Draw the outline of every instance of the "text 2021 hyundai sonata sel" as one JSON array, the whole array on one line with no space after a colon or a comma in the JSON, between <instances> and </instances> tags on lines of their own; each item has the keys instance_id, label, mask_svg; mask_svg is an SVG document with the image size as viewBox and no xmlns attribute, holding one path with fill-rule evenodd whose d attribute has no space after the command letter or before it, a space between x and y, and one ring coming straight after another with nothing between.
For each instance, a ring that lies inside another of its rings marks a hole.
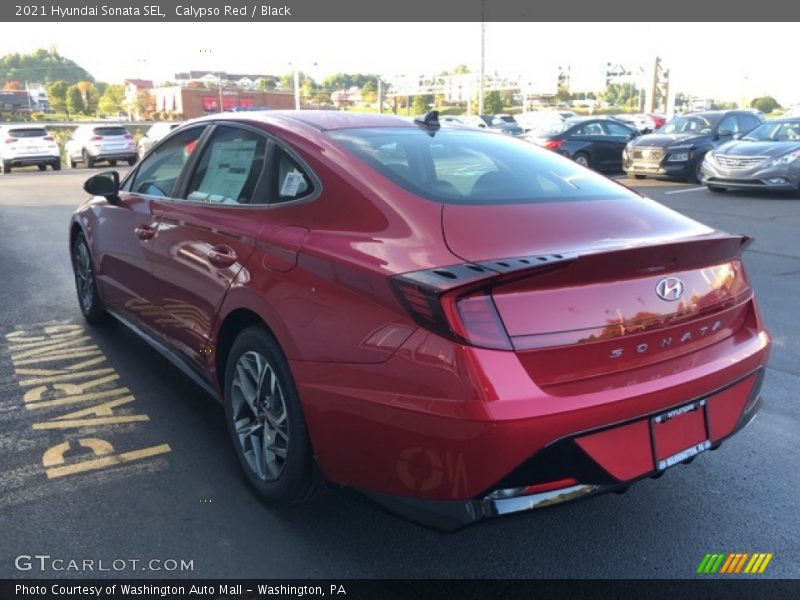
<instances>
[{"instance_id":1,"label":"text 2021 hyundai sonata sel","mask_svg":"<svg viewBox=\"0 0 800 600\"><path fill-rule=\"evenodd\" d=\"M277 111L207 118L185 124L168 135L120 182L115 172L96 175L84 185L90 195L70 220L70 248L81 310L90 323L110 313L144 337L226 406L227 427L249 483L268 501L298 503L323 481L354 487L390 509L441 529L455 528L486 517L539 507L629 485L715 447L754 418L769 344L740 255L749 238L715 231L555 154L509 136L464 128L439 128L435 113L415 122L382 115Z\"/></svg>"}]
</instances>

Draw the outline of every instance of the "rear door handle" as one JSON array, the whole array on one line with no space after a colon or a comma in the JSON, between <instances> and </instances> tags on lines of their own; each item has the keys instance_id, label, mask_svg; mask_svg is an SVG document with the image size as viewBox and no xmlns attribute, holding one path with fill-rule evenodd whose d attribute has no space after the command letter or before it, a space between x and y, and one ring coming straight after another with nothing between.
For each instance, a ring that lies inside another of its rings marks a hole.
<instances>
[{"instance_id":1,"label":"rear door handle","mask_svg":"<svg viewBox=\"0 0 800 600\"><path fill-rule=\"evenodd\" d=\"M144 241L151 239L156 235L157 229L154 225L144 224L136 227L134 230L136 237Z\"/></svg>"},{"instance_id":2,"label":"rear door handle","mask_svg":"<svg viewBox=\"0 0 800 600\"><path fill-rule=\"evenodd\" d=\"M227 268L234 264L238 258L233 248L224 244L212 247L207 253L207 258L212 265L221 268Z\"/></svg>"}]
</instances>

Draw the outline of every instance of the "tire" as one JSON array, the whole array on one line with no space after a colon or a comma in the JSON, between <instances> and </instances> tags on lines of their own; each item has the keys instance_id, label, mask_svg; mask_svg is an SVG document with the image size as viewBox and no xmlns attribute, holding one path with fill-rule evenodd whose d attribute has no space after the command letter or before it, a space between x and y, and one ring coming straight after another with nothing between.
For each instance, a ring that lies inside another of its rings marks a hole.
<instances>
[{"instance_id":1,"label":"tire","mask_svg":"<svg viewBox=\"0 0 800 600\"><path fill-rule=\"evenodd\" d=\"M59 161L60 162L55 162L51 163L51 167L53 171L60 171L61 169L61 162Z\"/></svg>"},{"instance_id":2,"label":"tire","mask_svg":"<svg viewBox=\"0 0 800 600\"><path fill-rule=\"evenodd\" d=\"M79 306L86 321L91 324L99 323L105 320L107 314L103 306L97 289L89 246L83 233L79 233L73 242L71 255Z\"/></svg>"},{"instance_id":3,"label":"tire","mask_svg":"<svg viewBox=\"0 0 800 600\"><path fill-rule=\"evenodd\" d=\"M83 160L84 164L87 168L94 168L95 164L95 162L94 158L90 156L86 150L83 150L82 155Z\"/></svg>"},{"instance_id":4,"label":"tire","mask_svg":"<svg viewBox=\"0 0 800 600\"><path fill-rule=\"evenodd\" d=\"M77 163L73 158L68 155L67 160L67 164L69 168L73 169L77 168Z\"/></svg>"},{"instance_id":5,"label":"tire","mask_svg":"<svg viewBox=\"0 0 800 600\"><path fill-rule=\"evenodd\" d=\"M39 171L45 171L47 167L47 165L45 164L38 164L37 167Z\"/></svg>"},{"instance_id":6,"label":"tire","mask_svg":"<svg viewBox=\"0 0 800 600\"><path fill-rule=\"evenodd\" d=\"M136 164L139 158L138 156L135 156L126 160L129 166L132 166Z\"/></svg>"},{"instance_id":7,"label":"tire","mask_svg":"<svg viewBox=\"0 0 800 600\"><path fill-rule=\"evenodd\" d=\"M573 161L582 166L589 168L591 168L591 162L589 157L586 153L578 152L573 157Z\"/></svg>"},{"instance_id":8,"label":"tire","mask_svg":"<svg viewBox=\"0 0 800 600\"><path fill-rule=\"evenodd\" d=\"M727 188L716 186L710 185L706 186L708 190L714 193L723 193L727 191Z\"/></svg>"},{"instance_id":9,"label":"tire","mask_svg":"<svg viewBox=\"0 0 800 600\"><path fill-rule=\"evenodd\" d=\"M2 161L2 172L5 174L10 174L12 170L11 162L3 160L5 161Z\"/></svg>"},{"instance_id":10,"label":"tire","mask_svg":"<svg viewBox=\"0 0 800 600\"><path fill-rule=\"evenodd\" d=\"M276 340L262 327L252 326L243 330L235 340L226 361L224 394L227 427L239 462L248 480L262 499L270 503L285 505L300 504L309 497L314 489L313 455L298 394L286 360ZM263 446L268 439L274 443L271 447L282 451L269 453ZM271 389L275 391L270 397L263 394ZM274 381L274 387L269 386L269 381Z\"/></svg>"},{"instance_id":11,"label":"tire","mask_svg":"<svg viewBox=\"0 0 800 600\"><path fill-rule=\"evenodd\" d=\"M116 166L117 162L116 160L109 160L108 162L109 166L114 167Z\"/></svg>"},{"instance_id":12,"label":"tire","mask_svg":"<svg viewBox=\"0 0 800 600\"><path fill-rule=\"evenodd\" d=\"M693 170L692 175L688 180L693 183L702 184L701 175L702 164L703 164L705 154L697 157L694 166Z\"/></svg>"},{"instance_id":13,"label":"tire","mask_svg":"<svg viewBox=\"0 0 800 600\"><path fill-rule=\"evenodd\" d=\"M632 176L634 179L641 180L645 179L648 176L641 174L633 174Z\"/></svg>"}]
</instances>

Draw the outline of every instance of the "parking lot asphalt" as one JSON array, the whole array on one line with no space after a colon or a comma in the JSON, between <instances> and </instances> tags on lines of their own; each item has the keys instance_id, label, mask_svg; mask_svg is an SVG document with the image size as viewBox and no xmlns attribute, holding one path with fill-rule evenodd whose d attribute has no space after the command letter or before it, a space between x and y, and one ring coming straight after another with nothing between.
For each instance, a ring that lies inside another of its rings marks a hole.
<instances>
[{"instance_id":1,"label":"parking lot asphalt","mask_svg":"<svg viewBox=\"0 0 800 600\"><path fill-rule=\"evenodd\" d=\"M91 170L44 172L20 171L0 178L0 454L4 458L0 476L0 577L51 577L114 576L137 577L413 577L693 577L698 564L708 552L772 552L774 556L764 576L800 578L800 423L797 392L800 388L800 199L783 196L763 197L740 193L715 194L691 184L617 178L661 203L715 227L756 237L744 257L775 344L763 391L764 403L756 422L715 451L699 456L691 465L674 467L659 479L640 482L626 492L488 522L451 534L438 534L385 513L346 491L331 488L303 507L277 510L260 503L248 489L226 435L221 407L120 324L85 327L77 306L67 250L67 218L85 195L80 186ZM85 410L96 403L63 405L49 395L50 385L83 385L88 379L107 379L100 388L117 404L113 411ZM16 556L40 554L64 560L64 570L17 570ZM36 363L36 348L57 348L61 356L86 359L77 374L64 365ZM69 570L69 560L93 560L92 571ZM173 570L170 560L192 562L192 570ZM78 419L95 419L92 426L73 427ZM121 571L109 567L115 559L126 561Z\"/></svg>"}]
</instances>

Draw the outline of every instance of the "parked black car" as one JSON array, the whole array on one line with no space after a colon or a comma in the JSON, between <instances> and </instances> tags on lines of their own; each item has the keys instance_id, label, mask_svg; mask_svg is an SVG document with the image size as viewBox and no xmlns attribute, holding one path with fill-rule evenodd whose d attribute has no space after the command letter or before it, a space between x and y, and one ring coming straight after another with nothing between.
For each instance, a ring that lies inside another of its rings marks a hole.
<instances>
[{"instance_id":1,"label":"parked black car","mask_svg":"<svg viewBox=\"0 0 800 600\"><path fill-rule=\"evenodd\" d=\"M641 136L627 145L623 154L623 168L628 175L638 179L648 176L660 176L673 177L695 182L700 182L700 172L705 155L711 149L722 143L732 140L736 134L741 135L751 130L764 121L763 117L754 112L738 110L736 111L710 111L677 116L666 123L654 133Z\"/></svg>"},{"instance_id":2,"label":"parked black car","mask_svg":"<svg viewBox=\"0 0 800 600\"><path fill-rule=\"evenodd\" d=\"M524 136L527 140L570 158L580 164L600 171L609 170L620 170L622 163L622 153L626 145L639 134L635 129L613 119L588 117L568 119L548 129L532 131Z\"/></svg>"}]
</instances>

